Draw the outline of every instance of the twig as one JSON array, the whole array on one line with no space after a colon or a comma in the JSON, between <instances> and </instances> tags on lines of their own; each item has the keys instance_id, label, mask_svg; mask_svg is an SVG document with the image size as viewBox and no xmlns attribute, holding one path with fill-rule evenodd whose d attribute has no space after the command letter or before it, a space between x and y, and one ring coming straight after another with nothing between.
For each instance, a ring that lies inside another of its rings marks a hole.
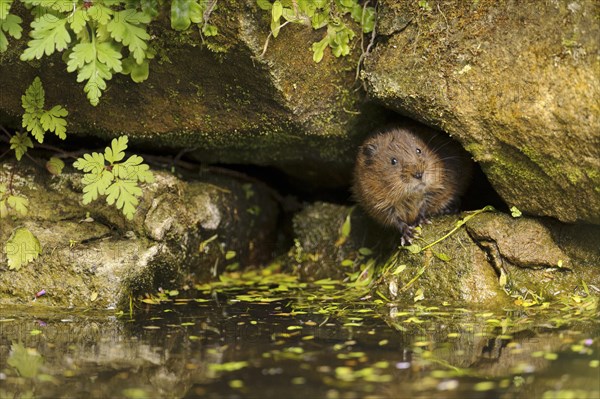
<instances>
[{"instance_id":1,"label":"twig","mask_svg":"<svg viewBox=\"0 0 600 399\"><path fill-rule=\"evenodd\" d=\"M263 52L260 55L260 57L263 57L265 54L267 50L268 45L270 38L272 35L272 31L271 31L268 36L266 40L263 48ZM284 23L280 25L278 29L280 29L287 25L289 23L293 21L289 20Z\"/></svg>"},{"instance_id":2,"label":"twig","mask_svg":"<svg viewBox=\"0 0 600 399\"><path fill-rule=\"evenodd\" d=\"M361 35L361 49L363 50L359 58L357 65L355 77L355 81L359 80L360 71L365 59L369 54L375 42L376 34L377 22L377 18L375 18L373 29L371 33L371 37L369 43L364 50L364 35ZM365 10L370 1L367 1L363 7L363 12L361 22L361 30L364 23Z\"/></svg>"}]
</instances>

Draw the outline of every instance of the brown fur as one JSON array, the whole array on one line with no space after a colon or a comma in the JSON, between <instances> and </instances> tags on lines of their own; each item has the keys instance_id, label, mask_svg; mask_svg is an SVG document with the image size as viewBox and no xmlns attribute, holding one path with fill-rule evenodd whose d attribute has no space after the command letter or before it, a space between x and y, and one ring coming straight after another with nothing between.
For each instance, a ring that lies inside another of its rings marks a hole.
<instances>
[{"instance_id":1,"label":"brown fur","mask_svg":"<svg viewBox=\"0 0 600 399\"><path fill-rule=\"evenodd\" d=\"M408 128L395 128L368 138L359 149L355 167L353 191L356 198L365 210L379 223L397 228L402 234L401 244L410 243L413 236L415 227L426 221L428 217L450 212L455 210L459 196L463 194L471 178L471 161L468 153L452 140L424 126L412 126Z\"/></svg>"}]
</instances>

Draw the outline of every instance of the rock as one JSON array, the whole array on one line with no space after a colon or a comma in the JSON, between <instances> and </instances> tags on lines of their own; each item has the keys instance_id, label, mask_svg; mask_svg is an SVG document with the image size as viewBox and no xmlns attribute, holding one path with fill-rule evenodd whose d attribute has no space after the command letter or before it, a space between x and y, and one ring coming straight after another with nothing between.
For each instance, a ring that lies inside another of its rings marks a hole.
<instances>
[{"instance_id":1,"label":"rock","mask_svg":"<svg viewBox=\"0 0 600 399\"><path fill-rule=\"evenodd\" d=\"M428 11L414 2L403 3L386 0L378 2L380 32L389 36L379 42L366 61L364 79L370 96L397 111L446 131L462 143L480 165L494 187L506 203L532 215L551 216L565 222L600 223L600 102L600 45L599 4L595 2L563 0L528 7L519 3L501 4L491 1L466 2L461 0L441 2Z\"/></svg>"},{"instance_id":2,"label":"rock","mask_svg":"<svg viewBox=\"0 0 600 399\"><path fill-rule=\"evenodd\" d=\"M526 218L515 218L499 213L487 213L481 215L466 227L468 234L487 254L489 262L500 273L505 273L510 288L516 293L528 294L535 293L549 298L556 295L573 293L582 287L581 281L589 285L598 286L600 278L596 270L600 260L600 227L591 225L583 226L572 226L549 220Z\"/></svg>"},{"instance_id":3,"label":"rock","mask_svg":"<svg viewBox=\"0 0 600 399\"><path fill-rule=\"evenodd\" d=\"M305 280L329 278L343 279L369 268L375 268L377 278L372 288L390 299L408 303L418 300L445 301L473 306L506 307L515 298L539 295L546 300L576 293L583 294L581 281L592 287L600 287L600 279L595 267L600 261L600 228L596 226L576 227L553 221L528 218L514 218L498 212L469 212L432 218L432 224L423 225L421 234L411 247L399 247L399 233L375 225L360 209L325 203L317 203L307 207L294 217L295 247L290 250L289 261ZM350 233L343 239L342 227L349 216L351 223Z\"/></svg>"},{"instance_id":4,"label":"rock","mask_svg":"<svg viewBox=\"0 0 600 399\"><path fill-rule=\"evenodd\" d=\"M29 303L42 288L47 293L37 301L57 306L124 307L130 295L155 294L159 288L168 289L178 288L214 277L227 268L260 264L270 258L273 245L278 208L269 190L261 184L240 181L225 176L207 175L198 181L185 182L165 172L155 171L155 182L146 186L139 208L132 221L127 221L121 213L101 199L86 206L81 205L81 174L68 172L49 180L41 171L22 163L0 165L0 183L11 183L15 192L30 199L28 216L13 215L0 220L0 242L4 244L16 227L26 227L37 237L43 248L41 256L35 261L25 265L19 270L8 270L4 249L0 256L0 304Z\"/></svg>"}]
</instances>

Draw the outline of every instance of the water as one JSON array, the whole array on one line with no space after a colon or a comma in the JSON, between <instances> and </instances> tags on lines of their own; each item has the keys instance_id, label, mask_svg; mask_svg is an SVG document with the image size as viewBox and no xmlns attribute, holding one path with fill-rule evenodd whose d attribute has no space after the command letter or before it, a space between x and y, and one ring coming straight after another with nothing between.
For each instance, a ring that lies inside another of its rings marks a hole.
<instances>
[{"instance_id":1,"label":"water","mask_svg":"<svg viewBox=\"0 0 600 399\"><path fill-rule=\"evenodd\" d=\"M280 286L197 292L194 299L176 299L156 305L140 304L131 315L112 312L52 311L39 306L0 308L0 398L9 398L418 398L600 398L600 327L595 309L565 308L494 310L460 308L448 305L403 307L369 299L344 301L327 286L290 291Z\"/></svg>"}]
</instances>

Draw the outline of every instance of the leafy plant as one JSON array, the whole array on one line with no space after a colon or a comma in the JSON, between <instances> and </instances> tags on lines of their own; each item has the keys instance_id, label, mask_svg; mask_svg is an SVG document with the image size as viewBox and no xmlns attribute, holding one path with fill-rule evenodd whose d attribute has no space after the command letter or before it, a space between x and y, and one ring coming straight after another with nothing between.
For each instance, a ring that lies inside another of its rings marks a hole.
<instances>
[{"instance_id":1,"label":"leafy plant","mask_svg":"<svg viewBox=\"0 0 600 399\"><path fill-rule=\"evenodd\" d=\"M117 73L129 75L133 81L138 83L147 79L149 75L149 61L154 58L155 52L150 45L151 37L147 30L151 21L159 16L162 0L127 1L111 0L77 1L19 0L25 7L31 10L33 17L30 27L29 35L31 39L20 57L22 61L29 61L63 51L67 54L63 58L67 64L67 71L77 73L77 82L85 82L84 90L90 103L94 106L98 104L109 80ZM201 31L204 36L213 36L217 34L217 27L208 23L209 16L216 7L217 0L171 0L171 27L176 30L188 30L192 23L201 24ZM8 49L8 36L18 39L22 36L22 19L18 16L10 13L14 0L0 0L0 53Z\"/></svg>"},{"instance_id":2,"label":"leafy plant","mask_svg":"<svg viewBox=\"0 0 600 399\"><path fill-rule=\"evenodd\" d=\"M354 30L346 24L348 15L359 25L363 33L369 33L373 31L375 22L375 8L361 5L357 0L276 0L272 2L268 0L257 0L258 7L271 13L271 35L276 38L281 28L289 23L296 23L311 26L315 31L327 27L326 35L319 41L312 44L313 60L318 63L322 60L325 50L329 47L336 57L349 55L351 48L351 41L355 38L356 34ZM281 23L282 18L287 22Z\"/></svg>"},{"instance_id":3,"label":"leafy plant","mask_svg":"<svg viewBox=\"0 0 600 399\"><path fill-rule=\"evenodd\" d=\"M10 149L13 149L17 160L20 160L29 148L33 148L33 142L27 133L29 131L39 143L43 143L46 132L53 132L61 139L66 139L66 132L67 122L65 118L68 114L67 110L61 106L57 105L48 110L44 110L45 98L45 93L40 78L36 77L32 83L26 90L25 94L21 98L24 111L22 118L22 125L27 132L18 132L10 138Z\"/></svg>"},{"instance_id":4,"label":"leafy plant","mask_svg":"<svg viewBox=\"0 0 600 399\"><path fill-rule=\"evenodd\" d=\"M149 166L143 163L143 158L137 155L132 155L125 161L120 163L124 158L128 140L127 135L112 140L110 147L106 147L104 154L94 152L77 159L73 166L85 172L82 182L84 186L83 204L87 204L95 200L102 195L107 195L106 200L109 205L115 205L128 219L132 220L142 192L139 183L155 181L153 175L149 170Z\"/></svg>"},{"instance_id":5,"label":"leafy plant","mask_svg":"<svg viewBox=\"0 0 600 399\"><path fill-rule=\"evenodd\" d=\"M45 131L53 132L63 141L66 137L66 129L67 123L64 118L68 115L68 111L60 105L56 105L49 110L44 110L45 94L40 78L36 77L25 93L22 97L22 105L24 112L22 119L22 126L30 132L39 143L43 143Z\"/></svg>"}]
</instances>

